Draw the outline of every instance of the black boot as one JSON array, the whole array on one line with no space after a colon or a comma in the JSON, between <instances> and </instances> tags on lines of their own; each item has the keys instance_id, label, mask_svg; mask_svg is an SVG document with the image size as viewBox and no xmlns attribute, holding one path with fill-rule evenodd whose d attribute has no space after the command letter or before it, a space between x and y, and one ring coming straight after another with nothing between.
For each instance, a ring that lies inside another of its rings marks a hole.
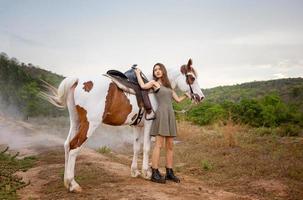
<instances>
[{"instance_id":1,"label":"black boot","mask_svg":"<svg viewBox=\"0 0 303 200\"><path fill-rule=\"evenodd\" d=\"M172 168L166 168L166 174L165 179L167 180L171 180L177 183L181 182L180 181L180 179L176 176L175 176L173 171Z\"/></svg>"},{"instance_id":2,"label":"black boot","mask_svg":"<svg viewBox=\"0 0 303 200\"><path fill-rule=\"evenodd\" d=\"M151 181L159 183L163 183L164 184L166 182L165 177L163 177L160 173L158 169L151 168L152 170L152 172Z\"/></svg>"}]
</instances>

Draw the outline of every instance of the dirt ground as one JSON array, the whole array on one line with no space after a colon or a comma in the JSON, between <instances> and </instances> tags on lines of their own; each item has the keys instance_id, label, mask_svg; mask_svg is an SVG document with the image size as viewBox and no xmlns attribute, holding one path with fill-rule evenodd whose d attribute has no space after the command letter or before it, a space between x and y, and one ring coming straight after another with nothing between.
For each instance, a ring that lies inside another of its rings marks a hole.
<instances>
[{"instance_id":1,"label":"dirt ground","mask_svg":"<svg viewBox=\"0 0 303 200\"><path fill-rule=\"evenodd\" d=\"M195 173L186 173L188 170L182 168L181 172L177 170L177 174L181 179L181 183L168 182L164 185L151 182L140 177L134 179L130 175L130 167L132 156L132 147L129 143L119 150L109 153L102 153L90 148L83 148L77 159L75 174L76 181L80 184L83 190L82 193L72 193L67 191L63 185L64 161L64 152L63 147L64 137L58 137L57 133L61 132L66 133L68 129L64 121L60 119L54 119L57 121L52 122L47 119L43 119L48 126L37 125L33 123L26 123L21 121L5 118L0 116L0 145L8 145L15 151L19 151L21 156L36 155L37 161L34 167L25 172L20 172L16 174L23 178L25 182L30 181L30 185L18 191L18 195L23 199L115 199L145 199L149 200L156 199L182 199L225 200L244 200L267 199L265 193L274 194L282 199L288 199L287 186L276 181L259 179L258 181L252 181L248 179L244 185L235 182L234 187L238 188L245 187L240 192L236 190L232 191L225 187L212 185L205 173L198 177ZM183 129L193 133L192 135L198 135L197 130L191 129L185 124L184 128L180 127L181 134ZM176 148L176 162L182 154L184 148ZM189 139L190 135L180 134L179 138L185 137ZM119 141L120 137L116 137L116 139L110 138L111 142L115 140ZM232 180L225 180L232 186ZM142 158L139 161L139 167L141 166ZM51 126L48 124L56 124L56 126ZM162 174L165 169L161 168Z\"/></svg>"},{"instance_id":2,"label":"dirt ground","mask_svg":"<svg viewBox=\"0 0 303 200\"><path fill-rule=\"evenodd\" d=\"M221 190L210 189L201 181L196 180L195 178L179 174L182 180L180 184L169 182L164 185L151 182L140 177L136 178L130 177L130 164L131 160L125 156L120 156L115 159L110 156L103 155L91 149L83 149L77 160L76 171L76 179L83 188L83 193L71 193L66 190L63 183L64 153L62 147L54 147L50 148L40 148L38 154L39 159L35 167L25 172L19 173L26 181L30 180L32 184L17 192L22 199L145 199L151 200L156 199L206 199L213 200L217 199L224 200L246 200L256 199L254 197L242 196ZM115 162L117 158L121 161ZM128 165L123 164L123 162L128 163Z\"/></svg>"}]
</instances>

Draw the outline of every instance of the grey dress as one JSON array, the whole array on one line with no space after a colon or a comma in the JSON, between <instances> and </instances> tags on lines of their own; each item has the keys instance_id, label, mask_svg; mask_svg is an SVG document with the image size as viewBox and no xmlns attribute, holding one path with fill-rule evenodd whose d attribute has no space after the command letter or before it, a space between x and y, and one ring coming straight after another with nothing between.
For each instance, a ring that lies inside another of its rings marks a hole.
<instances>
[{"instance_id":1,"label":"grey dress","mask_svg":"<svg viewBox=\"0 0 303 200\"><path fill-rule=\"evenodd\" d=\"M156 119L154 119L152 124L151 131L150 135L153 136L158 136L156 135L165 136L177 136L177 129L175 115L172 104L172 91L171 89L161 85L159 90L155 95L158 103L158 107L156 111Z\"/></svg>"}]
</instances>

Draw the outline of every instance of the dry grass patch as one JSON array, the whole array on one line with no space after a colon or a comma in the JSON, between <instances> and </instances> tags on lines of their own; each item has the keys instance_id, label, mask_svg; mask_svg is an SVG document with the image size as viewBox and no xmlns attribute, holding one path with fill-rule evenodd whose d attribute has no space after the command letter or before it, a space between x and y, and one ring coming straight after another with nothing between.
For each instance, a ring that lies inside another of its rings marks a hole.
<instances>
[{"instance_id":1,"label":"dry grass patch","mask_svg":"<svg viewBox=\"0 0 303 200\"><path fill-rule=\"evenodd\" d=\"M175 164L177 171L197 177L209 184L216 187L222 187L228 191L244 194L255 195L267 199L285 199L286 196L290 199L301 199L298 197L303 197L303 191L299 188L303 188L303 141L297 138L287 137L282 138L274 135L268 135L262 136L255 134L253 130L247 127L235 125L231 123L224 124L217 124L210 126L201 127L185 122L180 122L178 139L182 141L175 146ZM253 183L258 183L258 181L264 183L271 183L271 185L283 185L280 187L274 187L264 184L250 184ZM282 187L284 191L277 191Z\"/></svg>"}]
</instances>

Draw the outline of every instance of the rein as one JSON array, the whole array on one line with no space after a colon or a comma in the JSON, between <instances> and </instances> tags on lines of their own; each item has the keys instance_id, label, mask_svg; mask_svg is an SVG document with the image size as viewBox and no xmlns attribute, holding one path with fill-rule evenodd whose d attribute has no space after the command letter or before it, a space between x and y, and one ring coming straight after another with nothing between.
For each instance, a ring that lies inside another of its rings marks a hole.
<instances>
[{"instance_id":1,"label":"rein","mask_svg":"<svg viewBox=\"0 0 303 200\"><path fill-rule=\"evenodd\" d=\"M192 103L190 104L186 107L186 108L179 111L180 110L175 110L174 108L174 112L178 113L182 113L183 114L189 111L194 105Z\"/></svg>"}]
</instances>

